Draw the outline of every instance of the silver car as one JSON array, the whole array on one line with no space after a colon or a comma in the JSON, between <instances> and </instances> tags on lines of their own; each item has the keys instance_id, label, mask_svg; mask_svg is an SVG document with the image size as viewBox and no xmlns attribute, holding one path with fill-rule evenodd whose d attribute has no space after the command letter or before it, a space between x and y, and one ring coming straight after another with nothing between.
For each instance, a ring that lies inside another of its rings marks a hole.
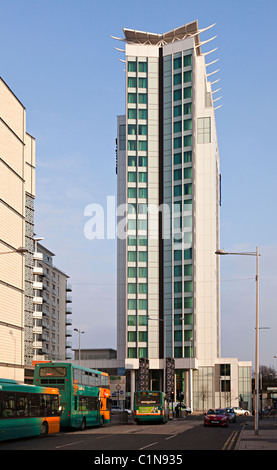
<instances>
[{"instance_id":1,"label":"silver car","mask_svg":"<svg viewBox=\"0 0 277 470\"><path fill-rule=\"evenodd\" d=\"M240 407L233 407L233 409L236 414L237 415L241 415L248 416L252 413L248 410L246 410Z\"/></svg>"}]
</instances>

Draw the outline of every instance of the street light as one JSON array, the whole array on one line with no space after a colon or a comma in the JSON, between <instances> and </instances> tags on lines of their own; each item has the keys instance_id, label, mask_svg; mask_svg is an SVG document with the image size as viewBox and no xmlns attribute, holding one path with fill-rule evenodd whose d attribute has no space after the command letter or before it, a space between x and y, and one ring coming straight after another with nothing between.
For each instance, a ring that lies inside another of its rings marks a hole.
<instances>
[{"instance_id":1,"label":"street light","mask_svg":"<svg viewBox=\"0 0 277 470\"><path fill-rule=\"evenodd\" d=\"M0 255L12 253L16 253L23 254L29 251L28 250L28 249L24 247L18 247L20 248L10 250L10 251L5 252L1 252Z\"/></svg>"},{"instance_id":2,"label":"street light","mask_svg":"<svg viewBox=\"0 0 277 470\"><path fill-rule=\"evenodd\" d=\"M85 333L85 331L81 331L80 329L74 328L74 332L75 331L79 333L79 356L78 360L79 358L79 364L80 362L80 335Z\"/></svg>"},{"instance_id":3,"label":"street light","mask_svg":"<svg viewBox=\"0 0 277 470\"><path fill-rule=\"evenodd\" d=\"M259 402L259 276L259 264L258 260L260 255L259 254L258 246L256 248L256 252L226 252L225 250L219 249L214 254L221 255L237 255L256 256L256 316L256 321L255 344L255 428L254 426L255 431L255 435L259 434L258 428Z\"/></svg>"}]
</instances>

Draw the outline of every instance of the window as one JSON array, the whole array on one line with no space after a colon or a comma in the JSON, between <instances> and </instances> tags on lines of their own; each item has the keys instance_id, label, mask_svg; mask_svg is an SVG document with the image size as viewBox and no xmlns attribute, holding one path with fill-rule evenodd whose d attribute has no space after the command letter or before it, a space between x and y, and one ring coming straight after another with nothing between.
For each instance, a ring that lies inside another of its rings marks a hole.
<instances>
[{"instance_id":1,"label":"window","mask_svg":"<svg viewBox=\"0 0 277 470\"><path fill-rule=\"evenodd\" d=\"M147 310L147 299L139 299L138 302L138 309L141 310Z\"/></svg>"},{"instance_id":2,"label":"window","mask_svg":"<svg viewBox=\"0 0 277 470\"><path fill-rule=\"evenodd\" d=\"M137 303L136 299L128 299L128 310L136 310L137 304Z\"/></svg>"},{"instance_id":3,"label":"window","mask_svg":"<svg viewBox=\"0 0 277 470\"><path fill-rule=\"evenodd\" d=\"M128 246L136 246L136 236L132 235L133 236L128 236Z\"/></svg>"},{"instance_id":4,"label":"window","mask_svg":"<svg viewBox=\"0 0 277 470\"><path fill-rule=\"evenodd\" d=\"M182 186L180 185L176 186L174 186L174 197L182 196Z\"/></svg>"},{"instance_id":5,"label":"window","mask_svg":"<svg viewBox=\"0 0 277 470\"><path fill-rule=\"evenodd\" d=\"M143 198L146 199L147 197L147 188L139 188L138 191L139 191L138 196L139 198Z\"/></svg>"},{"instance_id":6,"label":"window","mask_svg":"<svg viewBox=\"0 0 277 470\"><path fill-rule=\"evenodd\" d=\"M128 103L132 104L136 104L137 102L137 97L136 93L128 93Z\"/></svg>"},{"instance_id":7,"label":"window","mask_svg":"<svg viewBox=\"0 0 277 470\"><path fill-rule=\"evenodd\" d=\"M182 105L176 105L178 106L174 106L174 117L176 117L181 116L182 112Z\"/></svg>"},{"instance_id":8,"label":"window","mask_svg":"<svg viewBox=\"0 0 277 470\"><path fill-rule=\"evenodd\" d=\"M147 183L147 173L145 172L139 172L138 177L139 177L138 181L143 183Z\"/></svg>"},{"instance_id":9,"label":"window","mask_svg":"<svg viewBox=\"0 0 277 470\"><path fill-rule=\"evenodd\" d=\"M136 198L136 194L137 194L136 188L128 188L128 198Z\"/></svg>"},{"instance_id":10,"label":"window","mask_svg":"<svg viewBox=\"0 0 277 470\"><path fill-rule=\"evenodd\" d=\"M184 153L184 163L188 163L192 161L192 153L191 151L187 151L185 152Z\"/></svg>"},{"instance_id":11,"label":"window","mask_svg":"<svg viewBox=\"0 0 277 470\"><path fill-rule=\"evenodd\" d=\"M136 315L128 315L128 326L136 326Z\"/></svg>"},{"instance_id":12,"label":"window","mask_svg":"<svg viewBox=\"0 0 277 470\"><path fill-rule=\"evenodd\" d=\"M174 181L176 181L182 179L182 169L176 169L178 170L174 170Z\"/></svg>"},{"instance_id":13,"label":"window","mask_svg":"<svg viewBox=\"0 0 277 470\"><path fill-rule=\"evenodd\" d=\"M147 62L139 62L138 67L138 71L141 72L142 72L146 73L147 71Z\"/></svg>"},{"instance_id":14,"label":"window","mask_svg":"<svg viewBox=\"0 0 277 470\"><path fill-rule=\"evenodd\" d=\"M138 230L147 230L147 219L139 219L138 222Z\"/></svg>"},{"instance_id":15,"label":"window","mask_svg":"<svg viewBox=\"0 0 277 470\"><path fill-rule=\"evenodd\" d=\"M183 65L184 67L191 66L192 64L192 55L187 55L183 57Z\"/></svg>"},{"instance_id":16,"label":"window","mask_svg":"<svg viewBox=\"0 0 277 470\"><path fill-rule=\"evenodd\" d=\"M174 277L178 277L182 276L182 265L177 265L179 266L174 266Z\"/></svg>"},{"instance_id":17,"label":"window","mask_svg":"<svg viewBox=\"0 0 277 470\"><path fill-rule=\"evenodd\" d=\"M192 265L184 265L184 276L192 276Z\"/></svg>"},{"instance_id":18,"label":"window","mask_svg":"<svg viewBox=\"0 0 277 470\"><path fill-rule=\"evenodd\" d=\"M192 96L192 87L185 87L184 90L184 99L191 98Z\"/></svg>"},{"instance_id":19,"label":"window","mask_svg":"<svg viewBox=\"0 0 277 470\"><path fill-rule=\"evenodd\" d=\"M128 261L131 262L136 262L137 258L137 256L136 251L128 251ZM134 222L136 222L135 219Z\"/></svg>"},{"instance_id":20,"label":"window","mask_svg":"<svg viewBox=\"0 0 277 470\"><path fill-rule=\"evenodd\" d=\"M174 309L182 309L182 298L178 297L180 298L175 298L174 301Z\"/></svg>"},{"instance_id":21,"label":"window","mask_svg":"<svg viewBox=\"0 0 277 470\"><path fill-rule=\"evenodd\" d=\"M140 346L139 351L139 358L142 357L147 357L147 348L141 348Z\"/></svg>"},{"instance_id":22,"label":"window","mask_svg":"<svg viewBox=\"0 0 277 470\"><path fill-rule=\"evenodd\" d=\"M138 213L141 214L147 214L147 204L143 203L139 203L138 208Z\"/></svg>"},{"instance_id":23,"label":"window","mask_svg":"<svg viewBox=\"0 0 277 470\"><path fill-rule=\"evenodd\" d=\"M177 57L175 58L174 59L173 64L173 68L176 69L181 68L182 66L182 59L181 57Z\"/></svg>"},{"instance_id":24,"label":"window","mask_svg":"<svg viewBox=\"0 0 277 470\"><path fill-rule=\"evenodd\" d=\"M147 157L145 156L139 156L139 166L142 167L147 167Z\"/></svg>"},{"instance_id":25,"label":"window","mask_svg":"<svg viewBox=\"0 0 277 470\"><path fill-rule=\"evenodd\" d=\"M182 282L174 282L174 293L181 293L182 291Z\"/></svg>"},{"instance_id":26,"label":"window","mask_svg":"<svg viewBox=\"0 0 277 470\"><path fill-rule=\"evenodd\" d=\"M147 332L145 331L140 331L139 330L138 335L139 342L147 342Z\"/></svg>"},{"instance_id":27,"label":"window","mask_svg":"<svg viewBox=\"0 0 277 470\"><path fill-rule=\"evenodd\" d=\"M138 318L138 325L141 326L147 326L147 316L145 315L139 315Z\"/></svg>"},{"instance_id":28,"label":"window","mask_svg":"<svg viewBox=\"0 0 277 470\"><path fill-rule=\"evenodd\" d=\"M190 183L188 184L184 184L184 195L191 195L192 193L192 184Z\"/></svg>"},{"instance_id":29,"label":"window","mask_svg":"<svg viewBox=\"0 0 277 470\"><path fill-rule=\"evenodd\" d=\"M136 294L137 292L137 287L136 283L128 283L128 293L132 294Z\"/></svg>"},{"instance_id":30,"label":"window","mask_svg":"<svg viewBox=\"0 0 277 470\"><path fill-rule=\"evenodd\" d=\"M132 171L133 172L128 172L128 182L134 182L134 184L137 180L137 176L136 172Z\"/></svg>"},{"instance_id":31,"label":"window","mask_svg":"<svg viewBox=\"0 0 277 470\"><path fill-rule=\"evenodd\" d=\"M137 160L136 156L128 156L128 166L131 167L135 167L137 162L135 161Z\"/></svg>"},{"instance_id":32,"label":"window","mask_svg":"<svg viewBox=\"0 0 277 470\"><path fill-rule=\"evenodd\" d=\"M129 219L128 222L128 230L136 230L136 219ZM132 251L131 253L133 253Z\"/></svg>"},{"instance_id":33,"label":"window","mask_svg":"<svg viewBox=\"0 0 277 470\"><path fill-rule=\"evenodd\" d=\"M188 136L184 136L184 145L185 147L190 146L192 146L192 135L186 135Z\"/></svg>"},{"instance_id":34,"label":"window","mask_svg":"<svg viewBox=\"0 0 277 470\"><path fill-rule=\"evenodd\" d=\"M136 348L128 348L128 358L135 358L137 357L137 353Z\"/></svg>"},{"instance_id":35,"label":"window","mask_svg":"<svg viewBox=\"0 0 277 470\"><path fill-rule=\"evenodd\" d=\"M178 90L174 90L173 97L175 102L176 101L181 100L182 98L182 90L180 89Z\"/></svg>"},{"instance_id":36,"label":"window","mask_svg":"<svg viewBox=\"0 0 277 470\"><path fill-rule=\"evenodd\" d=\"M182 139L181 137L177 137L175 138L174 139L174 149L181 148L182 146Z\"/></svg>"},{"instance_id":37,"label":"window","mask_svg":"<svg viewBox=\"0 0 277 470\"><path fill-rule=\"evenodd\" d=\"M128 150L131 151L136 151L137 147L137 143L136 140L128 140Z\"/></svg>"},{"instance_id":38,"label":"window","mask_svg":"<svg viewBox=\"0 0 277 470\"><path fill-rule=\"evenodd\" d=\"M188 114L192 114L192 103L185 103L184 106L184 115Z\"/></svg>"},{"instance_id":39,"label":"window","mask_svg":"<svg viewBox=\"0 0 277 470\"><path fill-rule=\"evenodd\" d=\"M204 118L198 118L198 142L199 144L204 143L210 143L211 141L211 121L210 117L206 117Z\"/></svg>"},{"instance_id":40,"label":"window","mask_svg":"<svg viewBox=\"0 0 277 470\"><path fill-rule=\"evenodd\" d=\"M181 261L182 259L182 251L180 250L175 250L174 253L174 260L177 261Z\"/></svg>"},{"instance_id":41,"label":"window","mask_svg":"<svg viewBox=\"0 0 277 470\"><path fill-rule=\"evenodd\" d=\"M128 87L131 88L136 88L137 84L137 80L136 77L128 77Z\"/></svg>"},{"instance_id":42,"label":"window","mask_svg":"<svg viewBox=\"0 0 277 470\"><path fill-rule=\"evenodd\" d=\"M191 281L184 281L184 292L192 292L193 290L193 282Z\"/></svg>"},{"instance_id":43,"label":"window","mask_svg":"<svg viewBox=\"0 0 277 470\"><path fill-rule=\"evenodd\" d=\"M138 96L138 100L139 104L147 104L147 94L145 93L139 93Z\"/></svg>"},{"instance_id":44,"label":"window","mask_svg":"<svg viewBox=\"0 0 277 470\"><path fill-rule=\"evenodd\" d=\"M192 168L190 167L188 168L184 168L184 179L192 178Z\"/></svg>"},{"instance_id":45,"label":"window","mask_svg":"<svg viewBox=\"0 0 277 470\"><path fill-rule=\"evenodd\" d=\"M147 151L147 141L139 141L138 144L139 144L138 147L139 151Z\"/></svg>"},{"instance_id":46,"label":"window","mask_svg":"<svg viewBox=\"0 0 277 470\"><path fill-rule=\"evenodd\" d=\"M192 119L185 119L184 122L184 131L188 130L192 130Z\"/></svg>"},{"instance_id":47,"label":"window","mask_svg":"<svg viewBox=\"0 0 277 470\"><path fill-rule=\"evenodd\" d=\"M124 125L120 125L119 128L119 150L126 150L126 126Z\"/></svg>"},{"instance_id":48,"label":"window","mask_svg":"<svg viewBox=\"0 0 277 470\"><path fill-rule=\"evenodd\" d=\"M128 267L128 277L131 278L135 278L137 273L136 267Z\"/></svg>"},{"instance_id":49,"label":"window","mask_svg":"<svg viewBox=\"0 0 277 470\"><path fill-rule=\"evenodd\" d=\"M192 81L192 71L188 71L184 72L183 77L184 75L184 82L188 82Z\"/></svg>"},{"instance_id":50,"label":"window","mask_svg":"<svg viewBox=\"0 0 277 470\"><path fill-rule=\"evenodd\" d=\"M147 294L148 289L146 288L148 287L147 284L148 283L139 283L138 287L139 289L139 293L142 294Z\"/></svg>"},{"instance_id":51,"label":"window","mask_svg":"<svg viewBox=\"0 0 277 470\"><path fill-rule=\"evenodd\" d=\"M174 133L181 132L182 130L182 121L176 121L178 122L174 122Z\"/></svg>"},{"instance_id":52,"label":"window","mask_svg":"<svg viewBox=\"0 0 277 470\"><path fill-rule=\"evenodd\" d=\"M184 258L185 260L190 259L192 259L192 249L190 248L185 250L184 251Z\"/></svg>"},{"instance_id":53,"label":"window","mask_svg":"<svg viewBox=\"0 0 277 470\"><path fill-rule=\"evenodd\" d=\"M136 342L137 338L137 335L135 331L129 331L128 334L128 342Z\"/></svg>"},{"instance_id":54,"label":"window","mask_svg":"<svg viewBox=\"0 0 277 470\"><path fill-rule=\"evenodd\" d=\"M146 120L147 118L147 110L145 109L139 109L138 112L138 118L141 119Z\"/></svg>"},{"instance_id":55,"label":"window","mask_svg":"<svg viewBox=\"0 0 277 470\"><path fill-rule=\"evenodd\" d=\"M128 135L136 135L137 132L136 125L130 124L128 126Z\"/></svg>"},{"instance_id":56,"label":"window","mask_svg":"<svg viewBox=\"0 0 277 470\"><path fill-rule=\"evenodd\" d=\"M138 236L138 245L141 246L147 246L147 240L146 235L141 235L143 236Z\"/></svg>"},{"instance_id":57,"label":"window","mask_svg":"<svg viewBox=\"0 0 277 470\"><path fill-rule=\"evenodd\" d=\"M142 262L147 262L147 251L140 251L139 254L139 261Z\"/></svg>"},{"instance_id":58,"label":"window","mask_svg":"<svg viewBox=\"0 0 277 470\"><path fill-rule=\"evenodd\" d=\"M138 277L141 278L147 278L147 268L145 267L139 267L138 270Z\"/></svg>"},{"instance_id":59,"label":"window","mask_svg":"<svg viewBox=\"0 0 277 470\"><path fill-rule=\"evenodd\" d=\"M139 125L139 135L147 135L147 125Z\"/></svg>"},{"instance_id":60,"label":"window","mask_svg":"<svg viewBox=\"0 0 277 470\"><path fill-rule=\"evenodd\" d=\"M133 61L128 61L128 71L131 72L136 72L137 70L137 63Z\"/></svg>"},{"instance_id":61,"label":"window","mask_svg":"<svg viewBox=\"0 0 277 470\"><path fill-rule=\"evenodd\" d=\"M129 108L128 111L128 119L136 119L137 117L137 111L138 110Z\"/></svg>"},{"instance_id":62,"label":"window","mask_svg":"<svg viewBox=\"0 0 277 470\"><path fill-rule=\"evenodd\" d=\"M139 77L138 80L138 88L147 88L147 78L145 78Z\"/></svg>"},{"instance_id":63,"label":"window","mask_svg":"<svg viewBox=\"0 0 277 470\"><path fill-rule=\"evenodd\" d=\"M187 308L192 308L193 306L193 298L191 297L185 297L184 300L184 306L185 310Z\"/></svg>"},{"instance_id":64,"label":"window","mask_svg":"<svg viewBox=\"0 0 277 470\"><path fill-rule=\"evenodd\" d=\"M176 153L178 154L174 154L174 165L181 164L182 162L182 154L180 153Z\"/></svg>"},{"instance_id":65,"label":"window","mask_svg":"<svg viewBox=\"0 0 277 470\"><path fill-rule=\"evenodd\" d=\"M174 85L178 85L182 83L182 74L180 73L176 74L175 73L173 81Z\"/></svg>"}]
</instances>

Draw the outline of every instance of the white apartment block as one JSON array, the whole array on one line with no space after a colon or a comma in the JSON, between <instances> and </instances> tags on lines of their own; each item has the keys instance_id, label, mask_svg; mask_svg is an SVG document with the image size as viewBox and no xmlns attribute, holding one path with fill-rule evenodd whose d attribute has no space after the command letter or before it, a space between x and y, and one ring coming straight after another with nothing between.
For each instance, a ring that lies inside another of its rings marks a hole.
<instances>
[{"instance_id":1,"label":"white apartment block","mask_svg":"<svg viewBox=\"0 0 277 470\"><path fill-rule=\"evenodd\" d=\"M139 385L139 359L146 358L149 362L149 384L167 391L166 376L166 358L174 359L175 367L174 392L183 392L185 401L194 409L235 404L243 400L251 407L251 363L241 363L236 359L222 359L220 348L220 279L219 260L215 253L219 246L220 194L220 166L215 114L216 104L213 100L213 83L216 79L211 66L207 72L209 54L202 53L198 22L196 21L162 35L124 29L126 73L126 113L118 118L117 160L118 206L127 205L128 224L126 239L118 238L118 355L130 377L131 389L137 389ZM127 214L122 212L117 221L122 222Z\"/></svg>"},{"instance_id":2,"label":"white apartment block","mask_svg":"<svg viewBox=\"0 0 277 470\"><path fill-rule=\"evenodd\" d=\"M36 361L53 360L53 361L70 359L71 357L69 350L72 346L71 338L72 336L72 331L70 327L72 324L72 298L70 294L72 290L71 286L68 282L69 276L53 265L53 260L54 254L39 242L41 239L35 237L34 268L34 294L33 303L34 307L33 316L34 320L33 327L33 360Z\"/></svg>"},{"instance_id":3,"label":"white apartment block","mask_svg":"<svg viewBox=\"0 0 277 470\"><path fill-rule=\"evenodd\" d=\"M32 335L32 268L33 209L33 203L35 195L35 139L26 132L26 112L25 108L1 77L0 79L0 358L0 377L24 381L24 371L26 363L30 365L30 350L25 347L25 335ZM18 249L23 247L27 248L27 252Z\"/></svg>"}]
</instances>

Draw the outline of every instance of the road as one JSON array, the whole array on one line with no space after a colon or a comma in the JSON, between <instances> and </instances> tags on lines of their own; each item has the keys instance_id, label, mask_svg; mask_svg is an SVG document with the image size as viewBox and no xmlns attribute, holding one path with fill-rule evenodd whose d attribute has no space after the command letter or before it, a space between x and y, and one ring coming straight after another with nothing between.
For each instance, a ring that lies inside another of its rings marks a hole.
<instances>
[{"instance_id":1,"label":"road","mask_svg":"<svg viewBox=\"0 0 277 470\"><path fill-rule=\"evenodd\" d=\"M137 425L133 423L127 424L110 425L99 428L89 428L83 431L70 431L48 436L44 439L38 437L0 443L0 451L5 450L94 450L96 455L104 451L109 451L107 455L125 455L124 451L133 451L130 455L137 456L146 452L167 454L171 452L194 450L232 450L243 426L252 423L254 417L239 417L236 423L230 423L227 428L207 428L203 426L203 416L191 416L181 419L170 420L166 425Z\"/></svg>"}]
</instances>

